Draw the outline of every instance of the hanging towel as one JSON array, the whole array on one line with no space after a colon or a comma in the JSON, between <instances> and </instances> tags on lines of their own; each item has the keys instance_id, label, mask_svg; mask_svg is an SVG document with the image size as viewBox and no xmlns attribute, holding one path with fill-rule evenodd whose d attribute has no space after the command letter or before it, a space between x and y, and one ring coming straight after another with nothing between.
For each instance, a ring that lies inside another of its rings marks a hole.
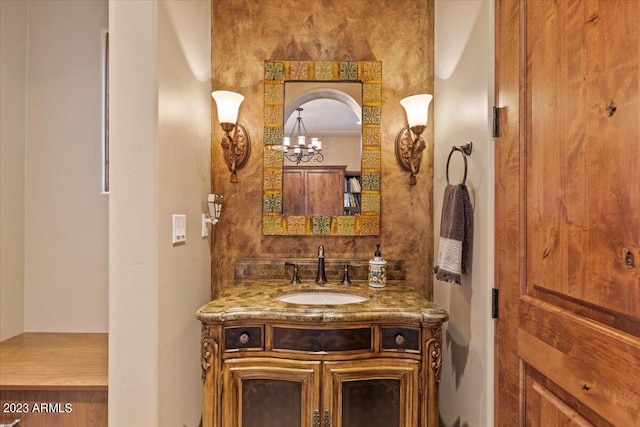
<instances>
[{"instance_id":1,"label":"hanging towel","mask_svg":"<svg viewBox=\"0 0 640 427\"><path fill-rule=\"evenodd\" d=\"M466 274L466 269L469 264L470 251L473 234L473 212L467 188L464 184L453 185L449 184L445 187L443 202L438 256L436 262L435 271L436 279L449 282L461 283L461 274Z\"/></svg>"}]
</instances>

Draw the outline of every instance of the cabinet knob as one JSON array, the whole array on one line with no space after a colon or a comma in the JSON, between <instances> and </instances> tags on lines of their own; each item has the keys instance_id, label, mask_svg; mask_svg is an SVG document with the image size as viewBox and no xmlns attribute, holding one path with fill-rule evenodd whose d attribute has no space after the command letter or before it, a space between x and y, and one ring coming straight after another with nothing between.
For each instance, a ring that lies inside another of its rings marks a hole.
<instances>
[{"instance_id":1,"label":"cabinet knob","mask_svg":"<svg viewBox=\"0 0 640 427\"><path fill-rule=\"evenodd\" d=\"M403 346L405 343L405 339L403 335L399 333L395 337L395 343L399 346Z\"/></svg>"},{"instance_id":2,"label":"cabinet knob","mask_svg":"<svg viewBox=\"0 0 640 427\"><path fill-rule=\"evenodd\" d=\"M330 427L330 414L328 410L324 410L323 419L323 427Z\"/></svg>"},{"instance_id":3,"label":"cabinet knob","mask_svg":"<svg viewBox=\"0 0 640 427\"><path fill-rule=\"evenodd\" d=\"M239 340L241 344L246 345L249 341L250 337L248 333L245 332L240 335Z\"/></svg>"},{"instance_id":4,"label":"cabinet knob","mask_svg":"<svg viewBox=\"0 0 640 427\"><path fill-rule=\"evenodd\" d=\"M313 414L313 427L321 427L320 422L320 411L316 409Z\"/></svg>"}]
</instances>

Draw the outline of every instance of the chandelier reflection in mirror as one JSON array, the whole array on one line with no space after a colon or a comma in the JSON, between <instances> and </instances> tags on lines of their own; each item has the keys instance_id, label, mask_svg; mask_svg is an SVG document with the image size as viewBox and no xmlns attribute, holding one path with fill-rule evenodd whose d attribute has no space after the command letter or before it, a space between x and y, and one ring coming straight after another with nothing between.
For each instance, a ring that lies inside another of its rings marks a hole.
<instances>
[{"instance_id":1,"label":"chandelier reflection in mirror","mask_svg":"<svg viewBox=\"0 0 640 427\"><path fill-rule=\"evenodd\" d=\"M285 158L297 164L313 160L316 162L322 162L324 158L322 154L322 141L318 138L314 137L310 138L310 143L307 144L308 135L304 124L301 117L302 107L298 107L296 110L298 113L294 126L289 136L284 136L282 146ZM292 139L296 142L292 148L291 144ZM295 133L296 138L293 138Z\"/></svg>"}]
</instances>

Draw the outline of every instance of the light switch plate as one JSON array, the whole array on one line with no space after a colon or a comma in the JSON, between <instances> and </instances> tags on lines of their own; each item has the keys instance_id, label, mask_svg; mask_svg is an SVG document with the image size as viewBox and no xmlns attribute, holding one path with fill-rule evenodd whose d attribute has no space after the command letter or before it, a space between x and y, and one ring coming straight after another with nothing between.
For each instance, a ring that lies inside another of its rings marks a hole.
<instances>
[{"instance_id":1,"label":"light switch plate","mask_svg":"<svg viewBox=\"0 0 640 427\"><path fill-rule=\"evenodd\" d=\"M204 237L208 237L209 233L208 234L207 216L206 214L202 214L201 232L201 236Z\"/></svg>"},{"instance_id":2,"label":"light switch plate","mask_svg":"<svg viewBox=\"0 0 640 427\"><path fill-rule=\"evenodd\" d=\"M186 242L186 215L182 214L172 214L173 222L173 232L172 243L176 244L177 243L182 243Z\"/></svg>"}]
</instances>

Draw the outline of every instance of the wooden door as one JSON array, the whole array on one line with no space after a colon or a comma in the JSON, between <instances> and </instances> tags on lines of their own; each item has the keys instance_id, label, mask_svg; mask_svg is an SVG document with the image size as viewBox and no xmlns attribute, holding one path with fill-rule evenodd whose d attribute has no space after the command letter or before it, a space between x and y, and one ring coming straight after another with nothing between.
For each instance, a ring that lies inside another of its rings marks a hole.
<instances>
[{"instance_id":1,"label":"wooden door","mask_svg":"<svg viewBox=\"0 0 640 427\"><path fill-rule=\"evenodd\" d=\"M415 361L404 361L396 360L386 363L381 359L347 362L325 362L323 377L323 425L339 427L418 427L418 400L419 390L418 379L419 363Z\"/></svg>"},{"instance_id":2,"label":"wooden door","mask_svg":"<svg viewBox=\"0 0 640 427\"><path fill-rule=\"evenodd\" d=\"M311 169L307 170L306 185L306 189L308 200L308 215L343 215L344 166L339 168Z\"/></svg>"},{"instance_id":3,"label":"wooden door","mask_svg":"<svg viewBox=\"0 0 640 427\"><path fill-rule=\"evenodd\" d=\"M322 167L308 166L289 166L284 168L283 177L283 214L288 215L343 215L344 178L345 166L326 166Z\"/></svg>"},{"instance_id":4,"label":"wooden door","mask_svg":"<svg viewBox=\"0 0 640 427\"><path fill-rule=\"evenodd\" d=\"M496 286L499 290L499 319L496 323L495 410L496 426L612 425L640 426L640 99L640 0L497 0L496 5L496 104L499 108L499 137L495 139L496 185Z\"/></svg>"},{"instance_id":5,"label":"wooden door","mask_svg":"<svg viewBox=\"0 0 640 427\"><path fill-rule=\"evenodd\" d=\"M319 420L320 408L320 362L286 360L262 358L228 359L224 365L223 380L224 381L222 427L315 427L314 418Z\"/></svg>"},{"instance_id":6,"label":"wooden door","mask_svg":"<svg viewBox=\"0 0 640 427\"><path fill-rule=\"evenodd\" d=\"M304 169L300 168L284 168L283 175L283 215L305 215L307 211L307 207L305 191L305 176Z\"/></svg>"}]
</instances>

